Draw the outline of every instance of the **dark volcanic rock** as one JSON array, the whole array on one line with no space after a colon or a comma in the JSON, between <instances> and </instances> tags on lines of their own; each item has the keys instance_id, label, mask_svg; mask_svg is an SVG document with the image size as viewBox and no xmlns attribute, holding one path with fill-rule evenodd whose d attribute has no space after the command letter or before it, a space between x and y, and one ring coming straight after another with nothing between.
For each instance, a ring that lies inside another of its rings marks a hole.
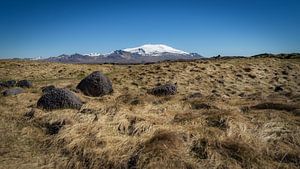
<instances>
[{"instance_id":1,"label":"dark volcanic rock","mask_svg":"<svg viewBox=\"0 0 300 169\"><path fill-rule=\"evenodd\" d=\"M50 85L48 86L42 87L42 92L45 93L49 92L53 89L55 89L55 86L54 85Z\"/></svg>"},{"instance_id":2,"label":"dark volcanic rock","mask_svg":"<svg viewBox=\"0 0 300 169\"><path fill-rule=\"evenodd\" d=\"M83 103L82 102L77 96L70 91L66 89L63 89L55 88L45 93L44 94L38 101L37 104L38 107L48 110L58 109L67 108L80 109Z\"/></svg>"},{"instance_id":3,"label":"dark volcanic rock","mask_svg":"<svg viewBox=\"0 0 300 169\"><path fill-rule=\"evenodd\" d=\"M18 87L27 88L31 88L32 87L32 83L30 81L26 80L22 80L20 81L16 84Z\"/></svg>"},{"instance_id":4,"label":"dark volcanic rock","mask_svg":"<svg viewBox=\"0 0 300 169\"><path fill-rule=\"evenodd\" d=\"M5 87L11 88L9 87L14 87L16 85L16 81L14 80L9 80L2 83Z\"/></svg>"},{"instance_id":5,"label":"dark volcanic rock","mask_svg":"<svg viewBox=\"0 0 300 169\"><path fill-rule=\"evenodd\" d=\"M160 96L175 95L177 92L177 86L173 84L166 84L164 85L158 86L153 88L148 91L148 93L156 96Z\"/></svg>"},{"instance_id":6,"label":"dark volcanic rock","mask_svg":"<svg viewBox=\"0 0 300 169\"><path fill-rule=\"evenodd\" d=\"M108 78L104 75L98 71L96 71L89 75L85 78L78 84L76 88L78 89L86 95L96 97L105 95L110 93L113 92L112 84L109 78Z\"/></svg>"},{"instance_id":7,"label":"dark volcanic rock","mask_svg":"<svg viewBox=\"0 0 300 169\"><path fill-rule=\"evenodd\" d=\"M8 89L2 92L3 96L5 96L16 95L24 92L24 90L20 88L11 88L13 89Z\"/></svg>"}]
</instances>

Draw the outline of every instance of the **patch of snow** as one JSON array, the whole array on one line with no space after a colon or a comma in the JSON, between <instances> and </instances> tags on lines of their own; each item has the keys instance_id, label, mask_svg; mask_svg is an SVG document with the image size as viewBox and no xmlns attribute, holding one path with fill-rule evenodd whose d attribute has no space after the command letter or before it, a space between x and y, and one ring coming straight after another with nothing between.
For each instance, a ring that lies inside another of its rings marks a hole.
<instances>
[{"instance_id":1,"label":"patch of snow","mask_svg":"<svg viewBox=\"0 0 300 169\"><path fill-rule=\"evenodd\" d=\"M42 60L44 58L40 56L38 57L30 58L30 60Z\"/></svg>"},{"instance_id":2,"label":"patch of snow","mask_svg":"<svg viewBox=\"0 0 300 169\"><path fill-rule=\"evenodd\" d=\"M84 54L84 55L93 57L98 56L102 55L100 54L102 53L92 53L88 54Z\"/></svg>"},{"instance_id":3,"label":"patch of snow","mask_svg":"<svg viewBox=\"0 0 300 169\"><path fill-rule=\"evenodd\" d=\"M176 49L166 45L160 44L146 44L139 47L129 48L124 49L122 50L128 52L133 53L137 53L144 56L147 55L151 55L155 56L159 55L163 53L183 54L190 54L186 52L181 50Z\"/></svg>"}]
</instances>

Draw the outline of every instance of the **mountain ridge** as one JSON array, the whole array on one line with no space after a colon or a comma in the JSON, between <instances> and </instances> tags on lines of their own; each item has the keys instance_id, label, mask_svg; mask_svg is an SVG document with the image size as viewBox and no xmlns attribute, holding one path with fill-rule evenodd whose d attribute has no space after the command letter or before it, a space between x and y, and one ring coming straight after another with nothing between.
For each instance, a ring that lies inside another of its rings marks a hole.
<instances>
[{"instance_id":1,"label":"mountain ridge","mask_svg":"<svg viewBox=\"0 0 300 169\"><path fill-rule=\"evenodd\" d=\"M70 55L65 54L54 57L50 57L42 60L53 62L74 63L142 63L155 62L167 60L173 60L186 59L186 60L203 58L204 57L197 53L190 53L180 50L171 47L166 45L160 44L146 44L141 46L132 48L127 48L114 51L108 54L93 53L87 54L81 54L77 53Z\"/></svg>"}]
</instances>

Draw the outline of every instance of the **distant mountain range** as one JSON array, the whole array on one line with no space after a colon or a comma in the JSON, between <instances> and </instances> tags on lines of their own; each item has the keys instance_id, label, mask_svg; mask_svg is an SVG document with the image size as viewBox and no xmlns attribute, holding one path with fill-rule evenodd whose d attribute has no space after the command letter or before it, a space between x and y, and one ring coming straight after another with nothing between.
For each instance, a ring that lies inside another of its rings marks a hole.
<instances>
[{"instance_id":1,"label":"distant mountain range","mask_svg":"<svg viewBox=\"0 0 300 169\"><path fill-rule=\"evenodd\" d=\"M132 64L147 63L151 63L163 61L178 61L176 60L184 61L200 59L222 59L239 58L243 58L247 56L221 56L221 55L209 57L204 57L197 53L190 53L180 50L171 47L166 45L160 44L147 44L138 47L122 49L121 50L117 50L107 54L94 53L86 54L81 54L77 53L70 55L63 54L59 56L46 58L41 57L31 58L11 58L14 60L33 60L54 62L71 63L106 63L127 64L134 63ZM278 58L287 59L300 58L300 53L283 53L279 54L265 53L254 55L248 57L259 58L271 57Z\"/></svg>"},{"instance_id":2,"label":"distant mountain range","mask_svg":"<svg viewBox=\"0 0 300 169\"><path fill-rule=\"evenodd\" d=\"M142 63L155 62L167 60L183 60L198 59L203 57L196 53L189 53L181 50L175 49L169 46L160 44L147 44L142 46L132 48L128 48L120 50L117 50L111 53L107 54L92 53L90 54L80 54L76 53L71 55L66 55L64 54L56 57L52 57L44 59L38 58L32 60L41 60L53 62L74 63Z\"/></svg>"}]
</instances>

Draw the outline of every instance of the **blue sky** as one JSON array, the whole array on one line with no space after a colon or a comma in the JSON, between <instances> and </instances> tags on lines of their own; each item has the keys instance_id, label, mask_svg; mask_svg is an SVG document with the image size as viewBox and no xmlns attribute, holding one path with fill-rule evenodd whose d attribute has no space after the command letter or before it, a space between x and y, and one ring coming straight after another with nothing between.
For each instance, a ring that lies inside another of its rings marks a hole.
<instances>
[{"instance_id":1,"label":"blue sky","mask_svg":"<svg viewBox=\"0 0 300 169\"><path fill-rule=\"evenodd\" d=\"M172 0L146 0L134 1L118 0L101 1L75 0L71 1L57 0L0 0L0 58L17 57L56 56L62 54L101 52L106 53L118 49L138 46L148 43L156 43L165 44L189 52L196 52L205 56L222 55L249 55L267 52L277 53L286 52L300 52L300 1L294 0L222 0L186 0L180 1Z\"/></svg>"}]
</instances>

